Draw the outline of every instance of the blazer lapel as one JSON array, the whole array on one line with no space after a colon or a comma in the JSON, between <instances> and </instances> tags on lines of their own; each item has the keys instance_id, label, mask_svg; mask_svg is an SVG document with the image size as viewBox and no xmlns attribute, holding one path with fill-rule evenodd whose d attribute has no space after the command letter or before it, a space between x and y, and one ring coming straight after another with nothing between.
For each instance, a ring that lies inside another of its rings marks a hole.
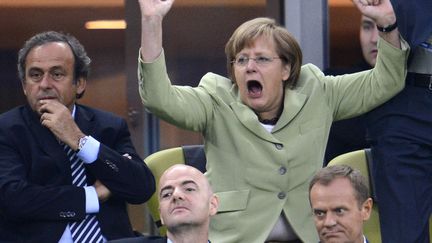
<instances>
[{"instance_id":1,"label":"blazer lapel","mask_svg":"<svg viewBox=\"0 0 432 243\"><path fill-rule=\"evenodd\" d=\"M76 103L75 120L75 121L82 132L87 135L91 135L94 127L94 121L93 123L94 114L85 109L81 106L77 104Z\"/></svg>"},{"instance_id":2,"label":"blazer lapel","mask_svg":"<svg viewBox=\"0 0 432 243\"><path fill-rule=\"evenodd\" d=\"M250 108L243 104L239 101L231 103L231 107L235 114L242 124L246 127L253 133L262 138L268 141L275 143L280 143L277 139L265 130L258 121L256 114ZM307 99L306 95L288 89L285 90L284 105L284 109L279 120L276 124L272 131L273 134L278 131L290 123L297 115L301 110L305 104Z\"/></svg>"},{"instance_id":3,"label":"blazer lapel","mask_svg":"<svg viewBox=\"0 0 432 243\"><path fill-rule=\"evenodd\" d=\"M24 119L27 124L37 143L41 150L45 152L48 156L52 157L54 162L58 165L65 174L69 174L70 167L66 166L68 161L68 159L62 147L56 138L51 131L47 128L41 125L39 118L37 114L31 110L31 108L27 105L23 114Z\"/></svg>"},{"instance_id":4,"label":"blazer lapel","mask_svg":"<svg viewBox=\"0 0 432 243\"><path fill-rule=\"evenodd\" d=\"M75 115L74 119L76 123L82 132L86 135L90 135L94 134L94 129L95 123L93 117L94 119L94 113L90 112L89 110L84 108L84 107L77 104L76 105ZM95 180L95 177L87 170L86 169L87 183L89 184L93 184Z\"/></svg>"},{"instance_id":5,"label":"blazer lapel","mask_svg":"<svg viewBox=\"0 0 432 243\"><path fill-rule=\"evenodd\" d=\"M280 141L274 137L262 127L263 126L259 123L257 115L253 112L254 111L245 105L239 102L232 102L231 107L239 121L251 132L263 139L273 143L280 143Z\"/></svg>"},{"instance_id":6,"label":"blazer lapel","mask_svg":"<svg viewBox=\"0 0 432 243\"><path fill-rule=\"evenodd\" d=\"M276 124L272 131L272 133L274 133L278 131L287 125L297 116L305 104L306 102L307 96L304 94L299 93L292 90L287 89L285 90L284 105L284 109L279 120Z\"/></svg>"}]
</instances>

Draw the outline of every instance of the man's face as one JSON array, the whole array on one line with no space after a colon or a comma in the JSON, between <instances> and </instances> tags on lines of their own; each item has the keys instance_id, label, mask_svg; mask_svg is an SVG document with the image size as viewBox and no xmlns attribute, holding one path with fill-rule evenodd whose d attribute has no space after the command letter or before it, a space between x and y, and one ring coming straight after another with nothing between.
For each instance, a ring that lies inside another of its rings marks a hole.
<instances>
[{"instance_id":1,"label":"man's face","mask_svg":"<svg viewBox=\"0 0 432 243\"><path fill-rule=\"evenodd\" d=\"M161 177L159 185L160 189L159 198L160 203L159 208L162 222L169 230L183 226L197 226L208 225L211 216L217 213L217 200L211 191L208 183L203 174L194 168L188 166L181 165L172 167Z\"/></svg>"},{"instance_id":2,"label":"man's face","mask_svg":"<svg viewBox=\"0 0 432 243\"><path fill-rule=\"evenodd\" d=\"M367 63L372 67L374 67L376 63L377 53L378 49L377 51L378 31L375 23L371 18L364 16L363 15L361 19L360 36L360 42L363 56Z\"/></svg>"},{"instance_id":3,"label":"man's face","mask_svg":"<svg viewBox=\"0 0 432 243\"><path fill-rule=\"evenodd\" d=\"M249 61L244 65L233 64L235 79L239 89L240 97L243 103L252 109L263 118L267 119L275 117L278 113L283 101L284 87L283 81L288 79L290 75L290 69L289 65L284 63L278 56L276 50L276 46L273 40L269 37L261 36L256 39L250 46L244 48L236 55L236 59L243 58L249 58ZM268 59L268 62L256 62L250 58Z\"/></svg>"},{"instance_id":4,"label":"man's face","mask_svg":"<svg viewBox=\"0 0 432 243\"><path fill-rule=\"evenodd\" d=\"M363 222L369 218L372 206L372 202L370 198L363 203L360 208L354 194L354 190L349 180L345 178L337 178L328 185L326 186L318 183L313 186L310 193L310 200L314 216L314 220L321 243L363 243L363 231L362 233Z\"/></svg>"},{"instance_id":5,"label":"man's face","mask_svg":"<svg viewBox=\"0 0 432 243\"><path fill-rule=\"evenodd\" d=\"M41 101L45 99L54 99L66 106L71 110L76 99L76 94L84 91L86 83L84 79L79 79L74 85L74 57L71 49L66 43L60 42L51 42L33 48L28 54L25 61L25 78L22 82L24 93L31 108L39 114L43 113L40 109Z\"/></svg>"}]
</instances>

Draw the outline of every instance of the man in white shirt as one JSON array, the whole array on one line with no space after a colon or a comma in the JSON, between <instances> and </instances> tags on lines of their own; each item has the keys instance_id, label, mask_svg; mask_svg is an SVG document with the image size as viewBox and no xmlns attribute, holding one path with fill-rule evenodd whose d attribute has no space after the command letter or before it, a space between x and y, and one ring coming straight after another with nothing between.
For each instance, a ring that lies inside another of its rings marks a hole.
<instances>
[{"instance_id":1,"label":"man in white shirt","mask_svg":"<svg viewBox=\"0 0 432 243\"><path fill-rule=\"evenodd\" d=\"M110 113L88 107L76 103L84 94L90 66L90 59L77 39L69 35L52 31L37 34L28 40L18 54L18 71L27 103L0 115L0 242L103 242L107 240L135 236L127 212L127 203L142 203L149 199L155 190L154 176L136 152L131 140L126 121Z\"/></svg>"}]
</instances>

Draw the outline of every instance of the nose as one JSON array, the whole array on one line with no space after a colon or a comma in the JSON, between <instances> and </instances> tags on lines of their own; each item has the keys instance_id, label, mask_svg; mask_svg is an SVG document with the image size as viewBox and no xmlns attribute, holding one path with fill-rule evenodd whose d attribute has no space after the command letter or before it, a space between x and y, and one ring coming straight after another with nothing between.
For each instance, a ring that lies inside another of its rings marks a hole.
<instances>
[{"instance_id":1,"label":"nose","mask_svg":"<svg viewBox=\"0 0 432 243\"><path fill-rule=\"evenodd\" d=\"M184 200L184 196L182 191L178 189L175 189L173 192L173 200Z\"/></svg>"},{"instance_id":2,"label":"nose","mask_svg":"<svg viewBox=\"0 0 432 243\"><path fill-rule=\"evenodd\" d=\"M255 60L256 59L251 59L251 57L248 61L248 63L246 65L246 71L249 72L255 72L257 68L257 64Z\"/></svg>"},{"instance_id":3,"label":"nose","mask_svg":"<svg viewBox=\"0 0 432 243\"><path fill-rule=\"evenodd\" d=\"M42 77L40 81L40 87L44 89L47 89L51 87L51 78L49 74L47 73L45 73Z\"/></svg>"},{"instance_id":4,"label":"nose","mask_svg":"<svg viewBox=\"0 0 432 243\"><path fill-rule=\"evenodd\" d=\"M377 28L373 28L371 38L371 42L376 43L378 42L379 34Z\"/></svg>"},{"instance_id":5,"label":"nose","mask_svg":"<svg viewBox=\"0 0 432 243\"><path fill-rule=\"evenodd\" d=\"M336 225L337 224L337 220L335 218L332 214L327 214L324 220L324 226L327 227L332 227Z\"/></svg>"}]
</instances>

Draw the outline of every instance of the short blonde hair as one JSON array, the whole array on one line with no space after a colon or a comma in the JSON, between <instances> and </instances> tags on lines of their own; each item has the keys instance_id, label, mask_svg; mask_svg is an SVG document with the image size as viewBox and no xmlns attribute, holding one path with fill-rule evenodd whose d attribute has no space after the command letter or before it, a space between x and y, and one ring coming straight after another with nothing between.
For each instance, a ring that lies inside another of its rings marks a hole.
<instances>
[{"instance_id":1,"label":"short blonde hair","mask_svg":"<svg viewBox=\"0 0 432 243\"><path fill-rule=\"evenodd\" d=\"M302 53L299 44L291 34L283 27L277 24L273 19L261 17L250 20L244 23L238 27L228 41L225 47L225 52L227 60L227 68L229 77L235 82L235 78L233 70L233 66L232 62L240 51L246 47L251 46L258 37L264 36L268 36L269 38L273 38L276 46L276 51L281 59L284 63L290 65L291 71L289 78L283 82L290 88L295 88L299 76L302 63Z\"/></svg>"}]
</instances>

